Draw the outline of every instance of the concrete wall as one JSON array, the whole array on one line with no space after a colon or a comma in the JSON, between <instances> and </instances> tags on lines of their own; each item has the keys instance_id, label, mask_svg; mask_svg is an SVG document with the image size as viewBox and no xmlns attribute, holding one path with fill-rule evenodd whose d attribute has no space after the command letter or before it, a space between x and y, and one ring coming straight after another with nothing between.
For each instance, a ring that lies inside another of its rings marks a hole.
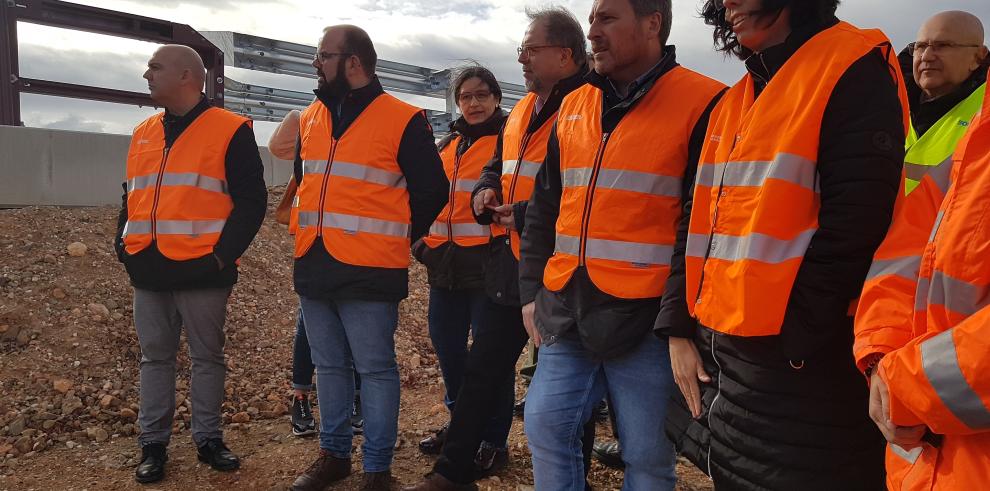
<instances>
[{"instance_id":1,"label":"concrete wall","mask_svg":"<svg viewBox=\"0 0 990 491\"><path fill-rule=\"evenodd\" d=\"M0 207L15 207L35 205L83 206L119 204L122 191L121 183L124 179L129 136L23 127L0 126ZM291 174L291 163L273 158L265 146L259 148L265 168L265 180L268 185L285 184Z\"/></svg>"}]
</instances>

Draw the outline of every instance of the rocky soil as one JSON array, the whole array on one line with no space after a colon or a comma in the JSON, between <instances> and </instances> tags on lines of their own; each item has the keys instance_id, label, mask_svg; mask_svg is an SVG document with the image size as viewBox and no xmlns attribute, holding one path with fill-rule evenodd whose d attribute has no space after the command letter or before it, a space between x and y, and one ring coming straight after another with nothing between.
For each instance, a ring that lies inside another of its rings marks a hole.
<instances>
[{"instance_id":1,"label":"rocky soil","mask_svg":"<svg viewBox=\"0 0 990 491\"><path fill-rule=\"evenodd\" d=\"M140 489L131 476L141 456L135 445L139 349L132 323L131 288L109 245L115 232L116 208L30 208L0 211L0 489ZM223 414L228 445L244 459L240 472L220 474L197 462L189 434L188 353L184 347L178 359L177 411L167 479L146 489L282 489L315 457L316 441L291 437L287 422L292 340L297 299L291 288L291 240L284 227L269 219L240 263L241 279L229 300L226 347L228 374ZM429 342L426 323L427 295L424 270L413 266L409 298L402 303L396 343L403 388L399 443L393 472L400 484L411 484L428 471L432 461L418 452L415 443L446 419L436 357ZM531 489L532 477L521 424L515 424L510 438L512 465L501 475L481 482L482 489ZM590 478L596 489L621 488L621 473L595 464ZM710 489L710 481L690 465L680 465L681 490ZM340 488L356 490L358 479L353 476ZM271 193L273 203L282 190L275 188ZM360 459L358 436L356 458Z\"/></svg>"}]
</instances>

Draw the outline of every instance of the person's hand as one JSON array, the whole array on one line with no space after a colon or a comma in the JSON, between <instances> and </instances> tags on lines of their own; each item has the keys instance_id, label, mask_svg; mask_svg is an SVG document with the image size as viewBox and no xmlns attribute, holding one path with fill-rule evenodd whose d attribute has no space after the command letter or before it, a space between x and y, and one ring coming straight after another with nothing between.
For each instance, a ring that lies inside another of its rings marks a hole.
<instances>
[{"instance_id":1,"label":"person's hand","mask_svg":"<svg viewBox=\"0 0 990 491\"><path fill-rule=\"evenodd\" d=\"M513 204L506 204L504 205L498 206L493 209L494 213L494 221L503 227L509 230L515 230L515 221L513 209Z\"/></svg>"},{"instance_id":2,"label":"person's hand","mask_svg":"<svg viewBox=\"0 0 990 491\"><path fill-rule=\"evenodd\" d=\"M702 404L698 380L707 383L711 382L711 378L705 371L698 350L692 339L685 338L669 337L669 350L672 369L675 381L686 401L693 418L698 419L702 413Z\"/></svg>"},{"instance_id":3,"label":"person's hand","mask_svg":"<svg viewBox=\"0 0 990 491\"><path fill-rule=\"evenodd\" d=\"M500 204L497 199L496 193L493 189L487 188L476 194L473 200L472 205L474 213L479 216L483 214L486 209L494 209Z\"/></svg>"},{"instance_id":4,"label":"person's hand","mask_svg":"<svg viewBox=\"0 0 990 491\"><path fill-rule=\"evenodd\" d=\"M871 418L880 430L888 442L909 450L919 445L928 428L924 425L910 426L897 426L890 421L889 400L889 388L879 375L879 367L871 374L870 389L869 412Z\"/></svg>"},{"instance_id":5,"label":"person's hand","mask_svg":"<svg viewBox=\"0 0 990 491\"><path fill-rule=\"evenodd\" d=\"M535 347L539 347L542 343L542 339L536 326L535 321L535 302L530 302L522 307L522 315L525 328Z\"/></svg>"}]
</instances>

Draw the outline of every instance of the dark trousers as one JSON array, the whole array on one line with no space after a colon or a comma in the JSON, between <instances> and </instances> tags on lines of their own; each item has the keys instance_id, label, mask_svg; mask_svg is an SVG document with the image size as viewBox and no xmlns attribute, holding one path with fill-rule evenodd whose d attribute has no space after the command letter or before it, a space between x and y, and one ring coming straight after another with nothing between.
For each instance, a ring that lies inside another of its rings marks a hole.
<instances>
[{"instance_id":1,"label":"dark trousers","mask_svg":"<svg viewBox=\"0 0 990 491\"><path fill-rule=\"evenodd\" d=\"M467 359L464 373L442 455L435 464L434 471L455 482L466 483L475 481L474 457L492 418L507 414L510 419L513 402L512 391L508 391L509 398L501 388L514 386L515 365L528 339L522 320L520 307L498 305L490 302L486 317L493 327L483 330L475 337Z\"/></svg>"},{"instance_id":2,"label":"dark trousers","mask_svg":"<svg viewBox=\"0 0 990 491\"><path fill-rule=\"evenodd\" d=\"M305 391L310 391L314 389L313 378L315 371L315 366L312 360L312 356L306 332L301 309L297 310L297 319L296 330L294 339L292 371L292 388ZM360 391L361 385L360 375L355 371L354 375L355 387L355 391Z\"/></svg>"}]
</instances>

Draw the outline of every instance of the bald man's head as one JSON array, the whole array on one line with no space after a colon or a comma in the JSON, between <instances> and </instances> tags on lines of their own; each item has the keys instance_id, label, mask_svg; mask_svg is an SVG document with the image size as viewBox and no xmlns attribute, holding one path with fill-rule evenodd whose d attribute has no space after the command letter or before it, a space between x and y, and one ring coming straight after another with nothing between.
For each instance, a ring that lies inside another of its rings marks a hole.
<instances>
[{"instance_id":1,"label":"bald man's head","mask_svg":"<svg viewBox=\"0 0 990 491\"><path fill-rule=\"evenodd\" d=\"M913 73L915 80L929 100L951 93L961 86L974 72L979 69L986 58L987 54L984 38L984 28L980 20L971 13L960 11L947 11L934 15L922 25L914 44Z\"/></svg>"},{"instance_id":2,"label":"bald man's head","mask_svg":"<svg viewBox=\"0 0 990 491\"><path fill-rule=\"evenodd\" d=\"M197 100L205 85L206 71L202 59L197 52L188 46L180 45L164 45L157 49L148 63L148 68L143 77L147 79L152 99L168 108L173 104L181 104L186 101Z\"/></svg>"}]
</instances>

